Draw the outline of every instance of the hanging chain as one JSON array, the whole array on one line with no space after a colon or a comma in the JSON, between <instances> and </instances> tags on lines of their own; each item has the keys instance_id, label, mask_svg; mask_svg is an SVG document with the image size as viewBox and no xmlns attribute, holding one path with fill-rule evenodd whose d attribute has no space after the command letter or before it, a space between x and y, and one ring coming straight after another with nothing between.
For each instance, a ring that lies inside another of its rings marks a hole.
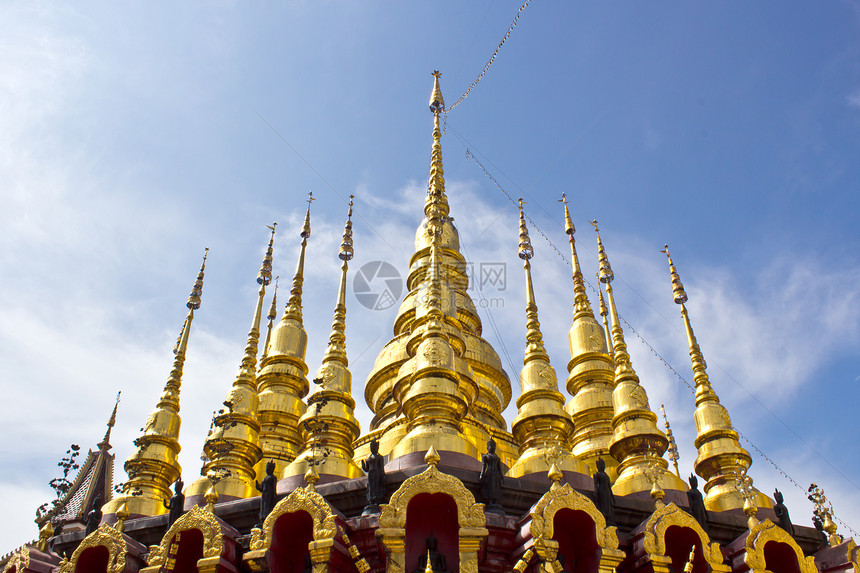
<instances>
[{"instance_id":1,"label":"hanging chain","mask_svg":"<svg viewBox=\"0 0 860 573\"><path fill-rule=\"evenodd\" d=\"M472 90L483 78L493 63L499 52L508 39L515 28L522 13L529 4L531 0L525 0L521 6L503 38L485 65L483 69L477 77L459 99L452 105L444 109L445 115L456 107L465 99L466 99Z\"/></svg>"},{"instance_id":2,"label":"hanging chain","mask_svg":"<svg viewBox=\"0 0 860 573\"><path fill-rule=\"evenodd\" d=\"M681 382L686 386L691 393L695 396L695 387L678 372L658 351L639 334L628 321L619 315L619 319L626 326L626 330L633 333L642 344ZM738 434L757 454L763 460L770 464L775 470L806 495L807 490L769 457L764 452L736 427L732 424L732 427ZM516 204L514 200L470 150L466 146L466 159L474 161L487 177L512 204ZM567 266L571 266L569 261L548 236L544 234L534 221L526 216L533 227L546 241ZM855 530L837 516L833 515L835 520L856 537L860 536ZM593 293L597 295L597 289L587 280L583 280Z\"/></svg>"}]
</instances>

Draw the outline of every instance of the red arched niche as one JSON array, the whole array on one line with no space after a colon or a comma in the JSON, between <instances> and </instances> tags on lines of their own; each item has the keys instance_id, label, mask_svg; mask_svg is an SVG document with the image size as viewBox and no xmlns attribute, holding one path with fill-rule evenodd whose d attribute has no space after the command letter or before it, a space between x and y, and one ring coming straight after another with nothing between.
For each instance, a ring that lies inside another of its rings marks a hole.
<instances>
[{"instance_id":1,"label":"red arched niche","mask_svg":"<svg viewBox=\"0 0 860 573\"><path fill-rule=\"evenodd\" d=\"M169 547L169 552L174 554L175 562L173 569L173 573L198 573L197 561L203 557L204 539L202 532L197 529L190 529L180 532L175 535Z\"/></svg>"},{"instance_id":2,"label":"red arched niche","mask_svg":"<svg viewBox=\"0 0 860 573\"><path fill-rule=\"evenodd\" d=\"M75 569L75 573L107 573L107 568L110 556L108 548L103 546L94 546L86 549L79 555Z\"/></svg>"},{"instance_id":3,"label":"red arched niche","mask_svg":"<svg viewBox=\"0 0 860 573\"><path fill-rule=\"evenodd\" d=\"M667 528L665 534L665 539L666 555L671 558L672 567L674 571L684 571L684 568L688 561L690 552L694 547L696 551L693 564L693 573L708 573L710 569L703 553L701 539L696 531L687 527L673 526Z\"/></svg>"},{"instance_id":4,"label":"red arched niche","mask_svg":"<svg viewBox=\"0 0 860 573\"><path fill-rule=\"evenodd\" d=\"M576 511L569 508L562 508L555 513L553 520L553 539L559 543L559 554L565 570L586 573L594 573L598 571L600 555L595 533L595 524L591 517L584 511Z\"/></svg>"},{"instance_id":5,"label":"red arched niche","mask_svg":"<svg viewBox=\"0 0 860 573\"><path fill-rule=\"evenodd\" d=\"M796 554L792 547L785 543L774 541L768 541L764 547L764 557L767 570L782 573L800 573L800 570Z\"/></svg>"},{"instance_id":6,"label":"red arched niche","mask_svg":"<svg viewBox=\"0 0 860 573\"><path fill-rule=\"evenodd\" d=\"M268 552L268 562L271 573L304 573L307 569L308 562L310 555L308 545L313 539L313 519L307 511L298 511L284 514L278 518L274 526L271 546Z\"/></svg>"},{"instance_id":7,"label":"red arched niche","mask_svg":"<svg viewBox=\"0 0 860 573\"><path fill-rule=\"evenodd\" d=\"M406 571L411 572L417 568L419 556L427 553L426 540L432 535L437 539L437 551L445 557L448 571L459 571L459 527L456 504L452 497L443 493L422 493L414 496L408 503L405 531L405 547Z\"/></svg>"}]
</instances>

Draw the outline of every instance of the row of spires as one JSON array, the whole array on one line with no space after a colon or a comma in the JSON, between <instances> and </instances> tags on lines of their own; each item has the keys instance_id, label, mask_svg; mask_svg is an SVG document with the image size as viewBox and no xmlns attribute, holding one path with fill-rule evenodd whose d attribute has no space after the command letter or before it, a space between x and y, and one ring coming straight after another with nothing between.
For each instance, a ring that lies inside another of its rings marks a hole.
<instances>
[{"instance_id":1,"label":"row of spires","mask_svg":"<svg viewBox=\"0 0 860 573\"><path fill-rule=\"evenodd\" d=\"M328 346L314 381L320 387L308 398L307 336L302 319L302 295L306 249L310 233L311 193L301 231L301 249L284 314L276 327L276 291L267 315L268 327L259 369L257 360L265 292L272 279L275 223L257 280L258 297L242 361L230 391L206 441L201 477L187 487L186 495L198 497L213 491L223 500L256 496L255 481L266 475L266 461L273 461L278 477L299 479L325 457L323 478L346 479L363 475L354 460L372 439L394 436L384 453L392 459L431 448L478 457L474 427L488 436L506 438L518 450L512 454L509 477L545 474L551 457L560 470L588 477L602 457L614 479L615 495L646 493L658 482L662 489L683 492L687 487L670 470L663 456L669 445L630 360L611 285L614 275L597 226L598 278L607 293L598 288L600 325L590 306L574 238L575 230L564 193L564 225L572 256L574 306L572 326L568 334L571 353L566 387L572 398L566 405L543 342L531 274L532 248L521 199L519 203L519 257L523 260L526 282L526 344L516 416L509 435L491 413L510 398L510 386L489 387L493 367L475 360L470 345L482 343L479 318L466 311L460 275L463 261L446 197L441 148L440 115L445 108L436 71L430 107L435 119L424 223L418 232L408 285L423 296L408 295L394 328L404 356L386 376L392 380L389 397L371 404L372 372L365 393L376 416L367 435L360 437L346 350L346 280L349 261L353 258L352 195L339 253L341 276ZM183 368L194 312L200 308L207 251L186 306L189 310L176 346L174 364L159 402L135 442L136 449L124 466L129 476L121 495L104 508L108 515L123 506L131 517L162 514L171 483L179 478L179 395ZM689 345L696 390L696 472L705 479L706 506L713 511L741 508L745 501L734 484L737 477L745 474L751 462L708 378L705 361L694 334L686 307L687 296L667 248L674 301L680 305ZM757 505L773 505L767 497L757 492Z\"/></svg>"}]
</instances>

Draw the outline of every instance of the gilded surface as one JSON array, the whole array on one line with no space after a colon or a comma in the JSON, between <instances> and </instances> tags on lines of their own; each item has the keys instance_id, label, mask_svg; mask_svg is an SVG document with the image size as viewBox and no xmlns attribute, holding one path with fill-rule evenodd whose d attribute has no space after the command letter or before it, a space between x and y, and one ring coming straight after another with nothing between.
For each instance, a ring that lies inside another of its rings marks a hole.
<instances>
[{"instance_id":1,"label":"gilded surface","mask_svg":"<svg viewBox=\"0 0 860 573\"><path fill-rule=\"evenodd\" d=\"M166 532L158 546L152 546L148 560L148 566L160 566L164 564L168 551L169 545L177 534L187 530L195 529L200 531L204 537L203 557L219 557L223 550L223 538L220 524L213 514L197 506L193 506L191 510L180 517Z\"/></svg>"},{"instance_id":2,"label":"gilded surface","mask_svg":"<svg viewBox=\"0 0 860 573\"><path fill-rule=\"evenodd\" d=\"M86 537L75 550L70 560L61 565L59 573L71 573L75 571L81 554L88 549L101 546L107 548L109 555L107 569L107 573L122 573L126 566L126 559L127 545L122 534L111 526L103 523L98 529Z\"/></svg>"},{"instance_id":3,"label":"gilded surface","mask_svg":"<svg viewBox=\"0 0 860 573\"><path fill-rule=\"evenodd\" d=\"M29 549L25 546L14 552L7 562L3 572L6 573L13 571L16 573L23 573L23 571L29 567L30 561Z\"/></svg>"},{"instance_id":4,"label":"gilded surface","mask_svg":"<svg viewBox=\"0 0 860 573\"><path fill-rule=\"evenodd\" d=\"M605 549L617 549L619 543L615 526L606 527L605 518L589 498L573 489L568 483L550 490L539 500L531 514L530 534L535 538L552 539L554 535L554 516L560 509L567 509L586 512L594 523L596 539L599 546Z\"/></svg>"},{"instance_id":5,"label":"gilded surface","mask_svg":"<svg viewBox=\"0 0 860 573\"><path fill-rule=\"evenodd\" d=\"M794 539L784 530L769 520L765 519L752 528L747 536L745 543L745 554L744 561L754 573L764 572L766 568L764 549L767 543L772 541L789 545L794 552L798 563L800 573L818 573L812 556L806 557Z\"/></svg>"},{"instance_id":6,"label":"gilded surface","mask_svg":"<svg viewBox=\"0 0 860 573\"><path fill-rule=\"evenodd\" d=\"M689 514L673 503L670 503L655 510L646 522L644 542L645 551L651 555L666 555L666 532L669 527L674 526L693 530L699 538L705 558L712 570L722 570L727 569L723 565L723 556L718 542L711 543L709 537L698 522Z\"/></svg>"},{"instance_id":7,"label":"gilded surface","mask_svg":"<svg viewBox=\"0 0 860 573\"><path fill-rule=\"evenodd\" d=\"M461 528L483 528L486 522L483 503L476 503L473 495L456 477L445 474L437 469L434 464L422 473L411 477L404 481L395 493L391 497L389 503L381 506L381 514L379 518L379 528L405 528L406 522L406 512L409 501L415 496L422 493L444 493L452 497L457 506L458 523Z\"/></svg>"},{"instance_id":8,"label":"gilded surface","mask_svg":"<svg viewBox=\"0 0 860 573\"><path fill-rule=\"evenodd\" d=\"M300 511L305 511L311 516L313 523L313 537L315 541L320 541L334 538L337 532L337 527L334 514L327 501L309 485L304 488L297 488L275 506L265 521L262 530L256 528L252 529L251 550L265 550L270 548L275 525L278 519L284 514Z\"/></svg>"}]
</instances>

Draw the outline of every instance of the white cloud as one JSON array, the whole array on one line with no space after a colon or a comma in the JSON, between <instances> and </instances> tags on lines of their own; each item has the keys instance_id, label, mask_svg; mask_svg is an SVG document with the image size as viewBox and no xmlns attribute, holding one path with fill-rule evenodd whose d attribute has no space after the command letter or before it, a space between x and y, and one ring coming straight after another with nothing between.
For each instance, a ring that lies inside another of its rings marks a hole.
<instances>
[{"instance_id":1,"label":"white cloud","mask_svg":"<svg viewBox=\"0 0 860 573\"><path fill-rule=\"evenodd\" d=\"M860 108L860 89L846 96L847 101L850 106Z\"/></svg>"}]
</instances>

